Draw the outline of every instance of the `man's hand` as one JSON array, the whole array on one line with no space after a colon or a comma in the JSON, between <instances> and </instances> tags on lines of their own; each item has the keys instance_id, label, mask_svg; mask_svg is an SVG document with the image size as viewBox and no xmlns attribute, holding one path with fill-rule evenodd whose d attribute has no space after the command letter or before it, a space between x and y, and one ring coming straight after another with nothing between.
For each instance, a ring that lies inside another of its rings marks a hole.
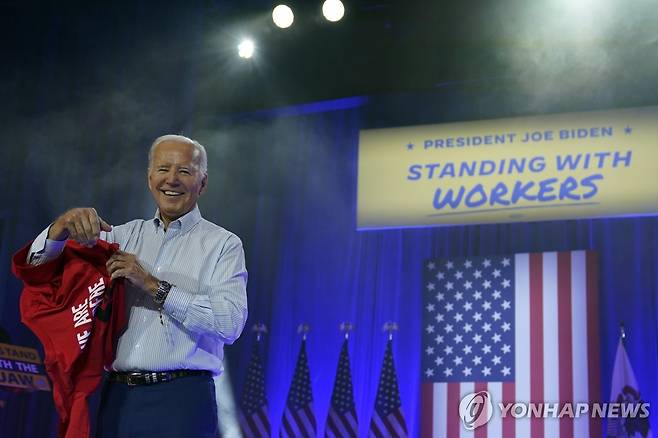
<instances>
[{"instance_id":1,"label":"man's hand","mask_svg":"<svg viewBox=\"0 0 658 438\"><path fill-rule=\"evenodd\" d=\"M108 272L111 276L112 280L122 277L127 279L133 284L154 297L158 287L159 280L144 269L135 255L122 251L116 251L110 258L106 264Z\"/></svg>"},{"instance_id":2,"label":"man's hand","mask_svg":"<svg viewBox=\"0 0 658 438\"><path fill-rule=\"evenodd\" d=\"M48 233L48 239L55 240L65 240L69 238L81 244L89 247L94 245L100 236L100 231L110 232L113 228L108 224L99 216L94 208L75 208L66 212L55 220Z\"/></svg>"}]
</instances>

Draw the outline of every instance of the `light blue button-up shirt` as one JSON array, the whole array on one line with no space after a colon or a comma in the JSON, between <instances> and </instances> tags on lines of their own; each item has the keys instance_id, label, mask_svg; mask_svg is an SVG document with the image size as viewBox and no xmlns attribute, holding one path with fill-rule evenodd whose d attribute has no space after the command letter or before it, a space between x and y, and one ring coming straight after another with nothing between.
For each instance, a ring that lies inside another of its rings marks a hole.
<instances>
[{"instance_id":1,"label":"light blue button-up shirt","mask_svg":"<svg viewBox=\"0 0 658 438\"><path fill-rule=\"evenodd\" d=\"M247 318L247 301L246 292L247 274L242 243L236 235L202 218L196 205L193 210L171 223L165 231L158 212L152 220L134 220L122 225L114 226L111 232L101 232L101 239L118 244L122 250L135 254L144 268L157 278L173 284L163 306L163 323L161 323L159 310L150 295L126 282L126 302L129 321L126 329L119 339L113 368L118 371L158 371L184 369L210 370L216 375L222 371L223 345L232 343L239 337ZM60 255L65 243L47 239L48 227L33 241L29 263L40 264Z\"/></svg>"}]
</instances>

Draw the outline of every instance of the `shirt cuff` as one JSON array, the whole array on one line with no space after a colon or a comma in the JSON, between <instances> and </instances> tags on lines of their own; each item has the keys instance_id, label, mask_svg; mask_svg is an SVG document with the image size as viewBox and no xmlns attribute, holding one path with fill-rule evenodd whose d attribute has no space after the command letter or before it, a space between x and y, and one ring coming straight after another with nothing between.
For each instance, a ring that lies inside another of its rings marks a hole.
<instances>
[{"instance_id":1,"label":"shirt cuff","mask_svg":"<svg viewBox=\"0 0 658 438\"><path fill-rule=\"evenodd\" d=\"M62 252L66 244L66 240L59 241L57 240L52 240L47 238L51 225L42 231L33 242L30 248L28 263L36 265L45 263L58 257Z\"/></svg>"},{"instance_id":2,"label":"shirt cuff","mask_svg":"<svg viewBox=\"0 0 658 438\"><path fill-rule=\"evenodd\" d=\"M163 305L163 310L179 322L184 322L188 307L193 298L193 294L185 291L176 286L173 286L167 296Z\"/></svg>"}]
</instances>

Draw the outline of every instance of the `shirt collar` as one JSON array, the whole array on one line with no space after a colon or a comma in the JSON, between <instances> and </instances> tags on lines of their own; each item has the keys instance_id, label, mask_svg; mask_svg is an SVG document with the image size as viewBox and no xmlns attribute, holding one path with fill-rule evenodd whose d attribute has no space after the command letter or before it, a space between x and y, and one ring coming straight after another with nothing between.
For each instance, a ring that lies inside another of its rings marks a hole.
<instances>
[{"instance_id":1,"label":"shirt collar","mask_svg":"<svg viewBox=\"0 0 658 438\"><path fill-rule=\"evenodd\" d=\"M179 229L181 233L188 231L202 219L198 205L194 205L196 206L189 212L179 218L175 220L170 222L169 227L173 226ZM160 226L162 222L160 218L160 212L158 208L154 214L153 222L156 228Z\"/></svg>"}]
</instances>

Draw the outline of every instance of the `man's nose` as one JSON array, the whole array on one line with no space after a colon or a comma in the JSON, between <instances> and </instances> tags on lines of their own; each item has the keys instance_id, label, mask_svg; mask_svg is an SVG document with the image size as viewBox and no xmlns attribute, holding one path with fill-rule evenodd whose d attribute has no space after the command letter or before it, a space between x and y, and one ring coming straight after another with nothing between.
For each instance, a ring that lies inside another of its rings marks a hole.
<instances>
[{"instance_id":1,"label":"man's nose","mask_svg":"<svg viewBox=\"0 0 658 438\"><path fill-rule=\"evenodd\" d=\"M166 176L166 182L169 184L175 184L179 182L178 175L178 174L174 169L173 171L169 171Z\"/></svg>"}]
</instances>

